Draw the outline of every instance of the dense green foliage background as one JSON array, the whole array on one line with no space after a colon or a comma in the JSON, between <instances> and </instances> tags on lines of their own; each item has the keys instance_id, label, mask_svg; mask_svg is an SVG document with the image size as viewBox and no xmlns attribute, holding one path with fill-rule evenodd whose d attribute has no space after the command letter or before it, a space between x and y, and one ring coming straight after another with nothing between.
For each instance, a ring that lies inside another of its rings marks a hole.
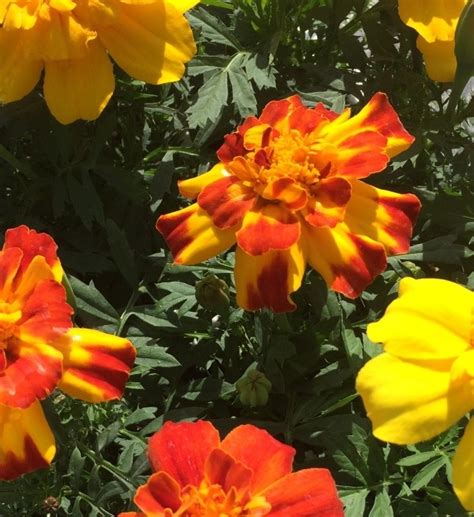
<instances>
[{"instance_id":1,"label":"dense green foliage background","mask_svg":"<svg viewBox=\"0 0 474 517\"><path fill-rule=\"evenodd\" d=\"M117 69L118 87L113 100L97 122L61 126L48 114L39 89L22 101L0 108L0 231L22 223L54 235L74 296L77 323L128 336L138 348L138 358L122 402L90 406L55 393L44 405L58 441L58 453L52 468L0 486L0 516L38 515L109 516L132 507L133 493L150 473L145 454L146 439L167 420L209 418L224 433L242 421L262 426L298 449L296 467L321 466L331 468L350 517L465 515L451 490L449 461L465 422L431 442L409 447L390 446L375 439L354 385L356 372L381 349L365 337L366 324L379 318L395 295L400 276L441 277L474 287L473 260L474 221L473 172L474 100L464 97L453 116L445 115L450 85L435 84L425 74L422 59L415 46L416 33L401 23L393 0L209 0L188 14L200 48L181 83L156 88L130 79ZM258 113L269 100L297 93L310 105L320 101L338 112L347 104L359 110L377 90L386 92L408 130L417 137L416 143L384 172L369 179L373 184L396 191L417 193L424 204L409 254L391 258L387 270L355 302L328 291L319 275L311 270L295 298L300 309L284 318L267 311L246 314L231 301L230 309L218 315L196 304L194 283L211 272L228 283L233 298L233 252L196 267L173 267L168 249L153 226L158 215L186 205L176 189L176 180L210 169L224 135L234 129L246 115ZM234 384L252 367L264 372L273 385L268 404L257 410L242 406Z\"/></svg>"}]
</instances>

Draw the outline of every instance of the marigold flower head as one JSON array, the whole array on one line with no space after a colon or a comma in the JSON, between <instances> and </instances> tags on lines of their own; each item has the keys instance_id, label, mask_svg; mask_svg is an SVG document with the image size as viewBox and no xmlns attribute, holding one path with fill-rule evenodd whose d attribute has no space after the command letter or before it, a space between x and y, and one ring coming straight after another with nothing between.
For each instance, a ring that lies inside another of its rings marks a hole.
<instances>
[{"instance_id":1,"label":"marigold flower head","mask_svg":"<svg viewBox=\"0 0 474 517\"><path fill-rule=\"evenodd\" d=\"M385 94L377 93L357 115L351 118L349 109L339 115L318 104L314 109L306 108L298 96L268 103L259 118L249 117L237 131L227 136L218 153L220 161L212 170L198 177L179 182L181 194L198 202L186 208L159 218L157 228L165 238L177 263L195 264L214 256L237 243L235 270L238 304L249 311L266 306L277 312L292 311L295 307L289 295L300 287L307 262L322 275L331 288L350 297L356 297L386 266L386 254L403 253L408 249L413 225L420 208L419 200L412 194L397 194L371 186L359 180L385 169L391 157L407 149L414 139L403 127Z\"/></svg>"},{"instance_id":2,"label":"marigold flower head","mask_svg":"<svg viewBox=\"0 0 474 517\"><path fill-rule=\"evenodd\" d=\"M368 335L371 340L383 343L385 352L369 361L360 371L357 380L357 390L362 397L376 437L382 440L399 444L412 444L432 438L447 429L474 408L474 293L457 284L442 279L419 279L404 278L400 283L400 297L390 304L383 318L378 322L368 325ZM474 512L474 420L470 419L453 460L453 484L455 492L466 509Z\"/></svg>"},{"instance_id":3,"label":"marigold flower head","mask_svg":"<svg viewBox=\"0 0 474 517\"><path fill-rule=\"evenodd\" d=\"M282 444L265 431L251 425L243 425L234 429L221 441L217 431L209 421L199 421L194 423L167 423L151 439L149 445L149 457L154 473L145 484L138 489L134 501L141 511L123 513L118 517L150 517L154 516L209 517L301 517L308 516L343 517L343 511L332 476L328 470L316 468L307 469L292 473L292 464L295 451L292 447Z\"/></svg>"},{"instance_id":4,"label":"marigold flower head","mask_svg":"<svg viewBox=\"0 0 474 517\"><path fill-rule=\"evenodd\" d=\"M417 41L417 47L423 54L428 75L434 80L442 82L453 82L456 73L455 38L456 28L461 14L468 0L399 0L399 13L403 22L417 31L419 35Z\"/></svg>"},{"instance_id":5,"label":"marigold flower head","mask_svg":"<svg viewBox=\"0 0 474 517\"><path fill-rule=\"evenodd\" d=\"M44 416L40 401L57 388L72 396L88 402L98 402L116 399L121 396L135 357L135 349L128 340L91 329L72 328L72 308L67 304L65 290L61 283L63 271L56 253L57 246L49 235L21 226L7 231L3 248L0 252L0 479L12 479L28 472L48 466L55 454L55 440Z\"/></svg>"},{"instance_id":6,"label":"marigold flower head","mask_svg":"<svg viewBox=\"0 0 474 517\"><path fill-rule=\"evenodd\" d=\"M200 0L0 0L0 102L7 103L21 99L34 88L44 69L44 96L51 113L64 125L79 119L95 120L105 107L113 93L114 83L113 67L109 56L132 77L153 84L159 84L180 80L184 71L184 66L192 57L196 50L192 32L183 14Z\"/></svg>"}]
</instances>

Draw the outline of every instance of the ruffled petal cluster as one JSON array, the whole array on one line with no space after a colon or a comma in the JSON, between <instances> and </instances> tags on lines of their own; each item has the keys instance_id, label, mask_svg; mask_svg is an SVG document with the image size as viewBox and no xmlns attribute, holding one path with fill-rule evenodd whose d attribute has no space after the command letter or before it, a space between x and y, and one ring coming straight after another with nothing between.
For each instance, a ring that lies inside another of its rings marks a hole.
<instances>
[{"instance_id":1,"label":"ruffled petal cluster","mask_svg":"<svg viewBox=\"0 0 474 517\"><path fill-rule=\"evenodd\" d=\"M182 516L187 517L220 517L224 516L235 517L301 517L308 516L343 517L343 511L332 476L327 469L311 468L292 473L294 449L277 441L268 433L251 425L243 425L234 429L221 441L217 431L209 421L200 421L193 423L167 423L151 439L149 445L149 457L154 473L145 484L138 489L134 500L140 511L123 513L118 517Z\"/></svg>"},{"instance_id":2,"label":"ruffled petal cluster","mask_svg":"<svg viewBox=\"0 0 474 517\"><path fill-rule=\"evenodd\" d=\"M236 244L235 277L238 304L249 311L267 306L276 312L287 312L296 308L289 295L299 289L307 262L323 276L329 287L354 299L386 266L386 254L404 253L408 248L413 226L420 208L419 200L413 194L399 194L373 187L360 180L386 168L390 158L407 149L415 139L405 130L384 93L377 93L357 115L351 118L349 109L339 115L319 104L313 109L305 107L298 96L269 103L258 118L250 116L236 132L228 135L218 153L220 161L212 170L198 177L180 182L181 195L197 201L186 208L159 218L157 228L165 238L178 264L194 264L210 258Z\"/></svg>"},{"instance_id":3,"label":"ruffled petal cluster","mask_svg":"<svg viewBox=\"0 0 474 517\"><path fill-rule=\"evenodd\" d=\"M57 120L65 125L79 119L93 120L98 117L112 96L115 83L111 58L126 72L136 79L153 84L160 84L179 80L184 72L184 66L197 51L191 29L183 14L200 0L177 1L173 0L1 0L0 5L0 102L7 103L21 99L33 89L44 70L44 95L49 108Z\"/></svg>"},{"instance_id":4,"label":"ruffled petal cluster","mask_svg":"<svg viewBox=\"0 0 474 517\"><path fill-rule=\"evenodd\" d=\"M88 402L98 402L118 399L122 393L135 357L135 349L128 340L94 330L73 328L71 317L73 312L66 300L66 293L62 284L63 270L56 253L57 246L49 235L21 226L6 232L4 247L0 253L0 479L12 479L28 472L48 466L55 454L55 441L44 415L40 401L57 388L72 396Z\"/></svg>"},{"instance_id":5,"label":"ruffled petal cluster","mask_svg":"<svg viewBox=\"0 0 474 517\"><path fill-rule=\"evenodd\" d=\"M474 408L474 293L459 285L445 280L405 278L400 282L400 297L391 304L380 321L369 325L368 335L372 341L383 343L385 352L371 360L362 368L357 379L357 389L362 397L376 437L382 440L399 444L412 444L432 438L446 430ZM456 493L466 509L474 512L474 420L470 419L453 460L453 484Z\"/></svg>"},{"instance_id":6,"label":"ruffled petal cluster","mask_svg":"<svg viewBox=\"0 0 474 517\"><path fill-rule=\"evenodd\" d=\"M455 38L456 28L461 14L468 0L399 0L399 13L403 22L417 31L419 35L417 41L417 47L423 54L428 75L434 80L442 82L453 82L456 73Z\"/></svg>"}]
</instances>

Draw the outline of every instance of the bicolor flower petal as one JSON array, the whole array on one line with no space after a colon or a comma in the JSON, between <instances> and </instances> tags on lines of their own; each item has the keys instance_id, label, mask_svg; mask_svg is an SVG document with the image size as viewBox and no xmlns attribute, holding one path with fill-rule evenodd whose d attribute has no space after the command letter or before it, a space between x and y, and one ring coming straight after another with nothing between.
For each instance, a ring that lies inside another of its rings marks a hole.
<instances>
[{"instance_id":1,"label":"bicolor flower petal","mask_svg":"<svg viewBox=\"0 0 474 517\"><path fill-rule=\"evenodd\" d=\"M126 0L42 0L26 3L20 0L4 0L0 6L0 102L7 103L21 99L34 88L44 69L44 94L46 102L51 112L60 123L67 124L79 119L92 120L97 118L110 100L115 87L112 59L126 72L134 78L153 84L161 84L179 80L184 72L184 65L195 55L196 49L192 31L183 13L197 4L199 0L180 2L169 0L130 1Z\"/></svg>"},{"instance_id":2,"label":"bicolor flower petal","mask_svg":"<svg viewBox=\"0 0 474 517\"><path fill-rule=\"evenodd\" d=\"M382 320L368 326L368 335L372 341L383 343L385 352L371 360L360 371L357 380L357 389L362 397L376 437L382 440L399 444L411 444L431 438L446 430L474 408L474 293L459 285L445 280L404 278L400 283L400 297L389 306ZM453 460L453 488L467 510L474 510L474 479L472 468L474 464L473 425L470 421Z\"/></svg>"},{"instance_id":3,"label":"bicolor flower petal","mask_svg":"<svg viewBox=\"0 0 474 517\"><path fill-rule=\"evenodd\" d=\"M343 517L343 511L332 476L328 470L315 468L292 473L294 449L278 441L265 431L251 425L243 425L234 429L221 441L218 433L211 423L202 420L194 423L167 423L151 439L149 445L149 459L155 473L150 477L147 483L138 489L134 500L140 511L123 513L118 517L192 516L218 517L224 515L235 517L281 517L285 516L300 517L312 516Z\"/></svg>"},{"instance_id":4,"label":"bicolor flower petal","mask_svg":"<svg viewBox=\"0 0 474 517\"><path fill-rule=\"evenodd\" d=\"M248 311L268 307L278 313L296 309L290 295L300 287L307 262L321 274L330 288L352 298L357 297L373 279L385 269L387 254L405 253L408 249L413 227L420 209L420 201L413 194L399 194L370 186L361 180L386 168L390 158L407 149L414 139L405 129L384 93L377 93L359 113L351 118L349 109L339 115L319 104L313 108L306 108L298 96L270 102L259 117L250 117L233 133L227 136L217 154L220 162L207 173L178 183L182 195L197 201L186 208L159 218L157 228L167 241L177 264L195 264L237 245L235 271L238 303Z\"/></svg>"},{"instance_id":5,"label":"bicolor flower petal","mask_svg":"<svg viewBox=\"0 0 474 517\"><path fill-rule=\"evenodd\" d=\"M0 479L11 479L20 475L49 465L55 453L54 439L43 414L40 402L58 387L73 396L89 402L97 402L116 399L121 396L135 356L135 350L128 340L93 330L72 328L72 309L67 303L65 290L61 283L63 272L57 253L56 243L49 235L22 226L6 231L4 246L0 254Z\"/></svg>"}]
</instances>

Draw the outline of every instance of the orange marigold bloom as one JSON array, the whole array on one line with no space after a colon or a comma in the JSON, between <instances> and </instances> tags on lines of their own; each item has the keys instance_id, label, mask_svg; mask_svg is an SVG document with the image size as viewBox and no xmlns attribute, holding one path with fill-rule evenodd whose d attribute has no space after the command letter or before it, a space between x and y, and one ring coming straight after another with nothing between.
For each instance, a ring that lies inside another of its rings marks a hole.
<instances>
[{"instance_id":1,"label":"orange marigold bloom","mask_svg":"<svg viewBox=\"0 0 474 517\"><path fill-rule=\"evenodd\" d=\"M322 275L330 288L354 299L386 266L386 255L406 252L421 203L413 194L399 194L373 187L359 180L385 169L390 158L408 148L415 139L405 130L384 93L377 93L357 115L351 118L348 108L340 116L319 104L313 109L305 107L298 96L268 103L259 118L249 117L236 132L226 136L224 145L217 152L220 162L212 170L198 177L179 182L181 194L198 202L186 208L159 218L157 228L165 238L177 263L194 264L210 258L236 244L235 276L238 304L249 311L266 306L277 312L292 311L295 307L289 295L300 287L307 262Z\"/></svg>"},{"instance_id":2,"label":"orange marigold bloom","mask_svg":"<svg viewBox=\"0 0 474 517\"><path fill-rule=\"evenodd\" d=\"M0 479L12 479L28 472L48 466L55 454L55 442L39 401L45 398L57 387L72 396L88 402L99 402L120 398L135 357L135 349L128 340L91 329L72 328L72 308L67 304L65 290L61 283L63 271L56 253L57 247L54 241L48 234L40 233L23 226L7 231L3 248L0 252Z\"/></svg>"},{"instance_id":3,"label":"orange marigold bloom","mask_svg":"<svg viewBox=\"0 0 474 517\"><path fill-rule=\"evenodd\" d=\"M199 421L194 423L176 423L168 422L151 439L149 445L149 458L155 474L150 477L147 483L138 489L134 501L141 511L122 513L118 517L170 517L174 516L189 517L290 517L343 517L343 511L332 476L327 469L311 468L292 473L292 466L295 450L291 447L281 443L265 431L251 425L242 425L234 429L221 441L217 431L209 421Z\"/></svg>"},{"instance_id":4,"label":"orange marigold bloom","mask_svg":"<svg viewBox=\"0 0 474 517\"><path fill-rule=\"evenodd\" d=\"M152 84L160 84L179 80L184 72L184 66L197 51L192 31L183 14L200 0L0 0L0 102L7 103L21 99L34 88L44 69L44 96L51 112L60 123L67 124L79 119L92 120L97 118L110 100L115 86L113 67L109 56L126 72L134 78Z\"/></svg>"}]
</instances>

